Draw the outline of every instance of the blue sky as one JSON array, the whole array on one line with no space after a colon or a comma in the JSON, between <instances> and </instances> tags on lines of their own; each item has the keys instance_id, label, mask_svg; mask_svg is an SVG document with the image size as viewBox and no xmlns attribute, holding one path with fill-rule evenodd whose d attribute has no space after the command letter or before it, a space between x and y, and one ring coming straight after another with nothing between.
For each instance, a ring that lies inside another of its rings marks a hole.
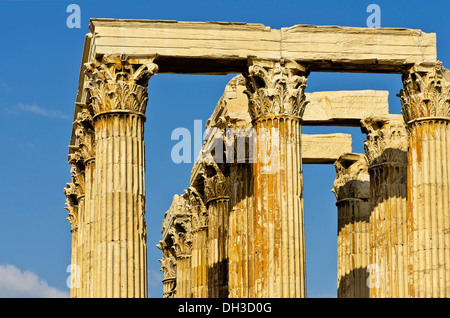
<instances>
[{"instance_id":1,"label":"blue sky","mask_svg":"<svg viewBox=\"0 0 450 318\"><path fill-rule=\"evenodd\" d=\"M70 264L70 227L64 207L65 198L63 188L70 178L67 156L84 39L90 18L115 18L160 19L191 21L223 21L261 23L274 28L288 27L297 24L334 25L366 27L367 6L373 2L381 7L381 27L406 27L437 33L439 59L449 69L450 63L449 19L450 5L449 1L364 1L360 0L292 1L212 1L118 1L114 0L58 1L0 1L0 59L2 63L0 74L0 223L0 297L52 297L68 295L66 267ZM191 164L174 164L170 157L171 149L176 142L171 140L171 132L178 127L193 129L195 119L206 123L223 91L226 84L233 76L196 76L159 74L150 80L145 136L147 165L146 178L147 202L149 297L162 297L160 264L156 261L162 256L156 246L161 236L160 231L163 214L169 207L174 194L181 193L188 186ZM308 297L336 297L336 248L337 218L334 194L330 193L335 175L333 165L304 165L304 190ZM309 76L307 91L377 89L390 91L390 113L400 113L400 104L396 95L401 88L400 75L381 75L329 73L314 73ZM345 132L353 134L353 152L363 152L363 136L358 128L305 128L304 133L322 133ZM81 28L69 29L66 24L68 4L77 3L81 9Z\"/></svg>"}]
</instances>

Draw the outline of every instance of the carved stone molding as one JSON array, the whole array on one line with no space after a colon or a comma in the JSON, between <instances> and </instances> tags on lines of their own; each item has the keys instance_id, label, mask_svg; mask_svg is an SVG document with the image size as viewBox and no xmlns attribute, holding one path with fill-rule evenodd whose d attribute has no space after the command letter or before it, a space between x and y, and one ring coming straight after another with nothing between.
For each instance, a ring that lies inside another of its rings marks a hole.
<instances>
[{"instance_id":1,"label":"carved stone molding","mask_svg":"<svg viewBox=\"0 0 450 318\"><path fill-rule=\"evenodd\" d=\"M172 278L176 277L176 259L174 253L173 246L168 245L165 241L160 241L157 247L161 250L163 255L162 259L159 260L161 264L161 270L163 273L163 278L165 279Z\"/></svg>"},{"instance_id":2,"label":"carved stone molding","mask_svg":"<svg viewBox=\"0 0 450 318\"><path fill-rule=\"evenodd\" d=\"M201 229L206 229L208 226L208 211L206 206L204 200L203 196L193 187L189 187L185 192L189 200L189 207L191 211L192 219L192 224L191 224L193 232L197 231Z\"/></svg>"},{"instance_id":3,"label":"carved stone molding","mask_svg":"<svg viewBox=\"0 0 450 318\"><path fill-rule=\"evenodd\" d=\"M104 56L102 60L84 64L85 70L85 74L88 78L86 88L89 92L93 110L96 115L116 111L131 111L143 115L145 114L148 98L147 87L149 78L157 73L158 66L151 62L144 64L132 64L124 54L119 57L115 56Z\"/></svg>"},{"instance_id":4,"label":"carved stone molding","mask_svg":"<svg viewBox=\"0 0 450 318\"><path fill-rule=\"evenodd\" d=\"M69 158L68 162L71 166L70 170L71 174L71 181L64 190L66 197L66 206L65 208L68 212L68 219L71 225L72 231L76 230L78 227L78 202L85 194L85 177L86 161L94 157L94 142L95 138L94 131L92 124L92 117L85 106L77 115L77 117L74 123L76 140L74 147L75 152L69 154Z\"/></svg>"},{"instance_id":5,"label":"carved stone molding","mask_svg":"<svg viewBox=\"0 0 450 318\"><path fill-rule=\"evenodd\" d=\"M183 225L187 225L180 222L176 223L181 226L181 228L177 226L171 228L169 231L170 236L172 239L176 257L179 258L189 256L192 254L192 232L190 228L190 221L189 224L189 228L183 228Z\"/></svg>"},{"instance_id":6,"label":"carved stone molding","mask_svg":"<svg viewBox=\"0 0 450 318\"><path fill-rule=\"evenodd\" d=\"M214 160L210 159L203 160L203 162L204 191L206 203L209 203L210 201L223 198L228 199L230 195L230 180L228 175L227 177L219 166Z\"/></svg>"},{"instance_id":7,"label":"carved stone molding","mask_svg":"<svg viewBox=\"0 0 450 318\"><path fill-rule=\"evenodd\" d=\"M405 124L401 115L392 115L384 117L369 117L361 120L361 131L367 135L367 137L364 143L365 152L369 166L385 163L392 163L404 165L407 165L408 138Z\"/></svg>"},{"instance_id":8,"label":"carved stone molding","mask_svg":"<svg viewBox=\"0 0 450 318\"><path fill-rule=\"evenodd\" d=\"M69 199L66 199L66 205L65 209L69 212L68 213L67 221L68 219L71 226L71 230L72 232L77 231L78 227L78 206L73 204Z\"/></svg>"},{"instance_id":9,"label":"carved stone molding","mask_svg":"<svg viewBox=\"0 0 450 318\"><path fill-rule=\"evenodd\" d=\"M85 194L85 175L84 170L81 169L84 167L76 164L72 164L71 167L71 177L73 186L77 188L76 189L77 196L81 196Z\"/></svg>"},{"instance_id":10,"label":"carved stone molding","mask_svg":"<svg viewBox=\"0 0 450 318\"><path fill-rule=\"evenodd\" d=\"M359 199L366 200L369 198L370 190L370 177L369 177L367 160L366 155L354 153L349 153L341 156L334 164L336 171L336 177L332 191L335 195L337 200L352 199Z\"/></svg>"},{"instance_id":11,"label":"carved stone molding","mask_svg":"<svg viewBox=\"0 0 450 318\"><path fill-rule=\"evenodd\" d=\"M434 65L430 66L425 66L417 65L411 68L410 72L402 76L403 85L404 89L401 90L399 96L401 100L403 117L406 123L423 118L441 118L450 119L450 71L446 69L442 66L442 62L438 62Z\"/></svg>"},{"instance_id":12,"label":"carved stone molding","mask_svg":"<svg viewBox=\"0 0 450 318\"><path fill-rule=\"evenodd\" d=\"M95 157L95 132L93 124L93 118L90 112L86 108L77 114L77 118L74 124L76 128L75 131L76 140L76 144L75 144L78 148L78 152L85 162L90 159Z\"/></svg>"},{"instance_id":13,"label":"carved stone molding","mask_svg":"<svg viewBox=\"0 0 450 318\"><path fill-rule=\"evenodd\" d=\"M306 87L307 77L309 73L306 68L293 61L286 61L282 60L277 62L273 61L254 60L250 60L247 72L245 75L247 88L245 91L249 99L249 110L252 120L267 116L274 116L287 115L302 118L307 103L304 91Z\"/></svg>"},{"instance_id":14,"label":"carved stone molding","mask_svg":"<svg viewBox=\"0 0 450 318\"><path fill-rule=\"evenodd\" d=\"M66 195L66 199L65 208L68 212L68 216L67 218L69 221L71 226L71 230L72 232L77 230L78 228L78 208L79 188L73 183L67 183L67 185L64 189L64 194Z\"/></svg>"}]
</instances>

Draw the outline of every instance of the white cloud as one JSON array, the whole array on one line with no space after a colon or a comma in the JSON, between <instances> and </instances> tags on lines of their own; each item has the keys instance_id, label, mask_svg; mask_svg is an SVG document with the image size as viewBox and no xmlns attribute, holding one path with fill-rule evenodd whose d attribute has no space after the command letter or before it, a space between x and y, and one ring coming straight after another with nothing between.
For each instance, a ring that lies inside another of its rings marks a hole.
<instances>
[{"instance_id":1,"label":"white cloud","mask_svg":"<svg viewBox=\"0 0 450 318\"><path fill-rule=\"evenodd\" d=\"M60 111L56 110L51 110L40 107L34 104L27 104L19 103L14 107L7 110L10 111L8 112L17 114L22 113L29 113L38 115L46 117L51 117L56 118L65 119L69 118L68 115Z\"/></svg>"},{"instance_id":2,"label":"white cloud","mask_svg":"<svg viewBox=\"0 0 450 318\"><path fill-rule=\"evenodd\" d=\"M0 88L5 91L11 91L11 89L7 83L1 79L0 80Z\"/></svg>"},{"instance_id":3,"label":"white cloud","mask_svg":"<svg viewBox=\"0 0 450 318\"><path fill-rule=\"evenodd\" d=\"M7 264L3 265L0 265L0 298L64 298L69 297L69 292L64 291L48 285L46 281L38 277L35 273L28 271L23 271L12 265Z\"/></svg>"}]
</instances>

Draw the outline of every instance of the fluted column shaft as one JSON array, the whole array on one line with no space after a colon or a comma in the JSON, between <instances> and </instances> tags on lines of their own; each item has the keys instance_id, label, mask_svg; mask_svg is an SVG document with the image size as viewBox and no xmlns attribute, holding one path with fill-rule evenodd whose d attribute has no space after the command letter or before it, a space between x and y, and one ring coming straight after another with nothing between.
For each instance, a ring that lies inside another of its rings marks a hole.
<instances>
[{"instance_id":1,"label":"fluted column shaft","mask_svg":"<svg viewBox=\"0 0 450 318\"><path fill-rule=\"evenodd\" d=\"M300 138L300 123L298 119L286 117L260 118L255 124L257 131L267 130L267 140L274 141L279 144L267 155L272 156L269 166L258 159L254 167L254 198L254 216L253 220L255 257L254 264L254 279L255 287L254 292L256 297L306 297L304 232L302 196L302 182ZM265 144L258 141L256 146L260 159L266 151ZM272 160L279 161L274 166Z\"/></svg>"},{"instance_id":2,"label":"fluted column shaft","mask_svg":"<svg viewBox=\"0 0 450 318\"><path fill-rule=\"evenodd\" d=\"M193 298L208 298L208 259L207 248L208 246L207 242L208 234L207 227L201 227L194 231L193 238L193 242L191 262L191 293Z\"/></svg>"},{"instance_id":3,"label":"fluted column shaft","mask_svg":"<svg viewBox=\"0 0 450 318\"><path fill-rule=\"evenodd\" d=\"M409 158L412 163L408 166L410 203L409 210L411 223L409 238L411 242L410 247L412 271L410 281L411 297L450 297L450 267L449 206L450 143L450 121L431 119L410 124Z\"/></svg>"},{"instance_id":4,"label":"fluted column shaft","mask_svg":"<svg viewBox=\"0 0 450 318\"><path fill-rule=\"evenodd\" d=\"M84 237L83 259L82 261L86 269L84 272L85 276L84 281L86 281L87 289L83 297L87 297L91 298L94 297L94 268L95 264L94 247L95 219L94 196L94 186L95 160L92 156L85 161L85 184L84 213L84 228L83 233Z\"/></svg>"},{"instance_id":5,"label":"fluted column shaft","mask_svg":"<svg viewBox=\"0 0 450 318\"><path fill-rule=\"evenodd\" d=\"M80 281L80 272L77 264L81 264L79 253L80 247L79 249L78 233L78 229L75 229L71 231L72 235L72 241L71 268L70 297L73 298L79 298L79 290L80 290L78 285Z\"/></svg>"},{"instance_id":6,"label":"fluted column shaft","mask_svg":"<svg viewBox=\"0 0 450 318\"><path fill-rule=\"evenodd\" d=\"M241 163L233 162L230 168L230 206L231 204L229 219L229 298L247 298L253 296L253 279L254 275L253 268L254 251L253 246L254 233L253 226L253 165L250 163Z\"/></svg>"},{"instance_id":7,"label":"fluted column shaft","mask_svg":"<svg viewBox=\"0 0 450 318\"><path fill-rule=\"evenodd\" d=\"M191 255L181 255L177 257L176 289L176 298L192 298L191 277Z\"/></svg>"},{"instance_id":8,"label":"fluted column shaft","mask_svg":"<svg viewBox=\"0 0 450 318\"><path fill-rule=\"evenodd\" d=\"M369 298L368 280L370 272L369 263L369 228L370 205L368 201L369 197L369 177L366 159L363 154L343 154L335 163L337 177L336 178L333 191L336 195L338 212L337 263L337 282L338 290L337 294L338 298Z\"/></svg>"},{"instance_id":9,"label":"fluted column shaft","mask_svg":"<svg viewBox=\"0 0 450 318\"><path fill-rule=\"evenodd\" d=\"M408 296L408 249L407 198L407 135L405 126L401 115L391 115L387 117L373 117L362 120L362 131L368 135L365 143L366 157L368 158L370 179L370 202L372 209L370 217L370 262L375 276L370 288L370 298L403 298Z\"/></svg>"},{"instance_id":10,"label":"fluted column shaft","mask_svg":"<svg viewBox=\"0 0 450 318\"><path fill-rule=\"evenodd\" d=\"M92 285L92 254L90 248L91 244L93 223L91 217L93 213L91 206L92 195L94 156L95 156L94 143L94 132L91 113L85 104L79 103L80 109L74 122L75 136L75 145L72 146L74 151L69 156L69 162L71 165L71 173L73 185L72 189L67 193L73 197L69 201L76 205L76 213L69 211L69 219L71 223L73 236L71 270L72 268L71 298L80 298L91 297Z\"/></svg>"},{"instance_id":11,"label":"fluted column shaft","mask_svg":"<svg viewBox=\"0 0 450 318\"><path fill-rule=\"evenodd\" d=\"M76 260L77 258L76 268L79 272L79 284L76 285L77 293L77 298L85 298L89 297L89 291L90 285L88 273L89 269L90 257L87 244L88 244L88 231L86 221L86 202L84 194L83 196L79 201L79 224L77 232L77 249L76 253L77 255Z\"/></svg>"},{"instance_id":12,"label":"fluted column shaft","mask_svg":"<svg viewBox=\"0 0 450 318\"><path fill-rule=\"evenodd\" d=\"M186 190L186 192L189 198L191 211L192 237L192 246L190 262L190 282L191 292L190 297L195 298L208 298L208 276L207 272L208 268L208 211L204 201L203 195L198 192L196 188L191 187Z\"/></svg>"},{"instance_id":13,"label":"fluted column shaft","mask_svg":"<svg viewBox=\"0 0 450 318\"><path fill-rule=\"evenodd\" d=\"M249 98L249 108L256 134L254 165L254 205L253 224L254 236L253 240L254 256L253 270L254 282L253 297L287 297L291 298L306 297L304 217L302 194L301 121L306 104L304 90L306 86L306 69L294 62L250 61L248 74L244 74L247 80L247 94Z\"/></svg>"},{"instance_id":14,"label":"fluted column shaft","mask_svg":"<svg viewBox=\"0 0 450 318\"><path fill-rule=\"evenodd\" d=\"M96 222L98 226L96 244L96 255L97 265L94 297L147 297L146 242L145 205L145 165L143 136L144 128L144 120L141 115L131 114L116 114L112 113L95 118L96 140L97 147L95 180L96 184L95 202L96 206Z\"/></svg>"},{"instance_id":15,"label":"fluted column shaft","mask_svg":"<svg viewBox=\"0 0 450 318\"><path fill-rule=\"evenodd\" d=\"M221 163L217 164L211 157L208 164L206 159L203 164L204 191L208 216L207 246L208 254L207 274L208 278L208 298L228 298L228 248L229 214L230 183L228 174L228 167Z\"/></svg>"},{"instance_id":16,"label":"fluted column shaft","mask_svg":"<svg viewBox=\"0 0 450 318\"><path fill-rule=\"evenodd\" d=\"M208 202L208 213L209 217L208 230L208 237L207 239L208 245L208 298L228 298L228 217L229 213L228 209L229 205L229 197L224 198L218 198Z\"/></svg>"},{"instance_id":17,"label":"fluted column shaft","mask_svg":"<svg viewBox=\"0 0 450 318\"><path fill-rule=\"evenodd\" d=\"M450 218L449 214L450 198L450 87L450 72L437 63L434 67L416 65L403 78L404 89L400 95L403 107L402 111L407 125L409 138L408 157L408 186L409 250L410 269L409 282L409 297L450 297Z\"/></svg>"}]
</instances>

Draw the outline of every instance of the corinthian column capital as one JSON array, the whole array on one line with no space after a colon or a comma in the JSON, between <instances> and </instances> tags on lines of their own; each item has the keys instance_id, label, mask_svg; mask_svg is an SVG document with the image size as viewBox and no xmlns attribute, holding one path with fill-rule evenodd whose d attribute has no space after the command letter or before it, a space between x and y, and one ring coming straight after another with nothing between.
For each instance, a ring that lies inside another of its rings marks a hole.
<instances>
[{"instance_id":1,"label":"corinthian column capital","mask_svg":"<svg viewBox=\"0 0 450 318\"><path fill-rule=\"evenodd\" d=\"M65 209L68 211L68 215L67 219L69 220L71 227L71 231L76 231L78 228L78 206L79 188L73 183L67 183L67 187L65 188L64 189L64 193L66 197Z\"/></svg>"},{"instance_id":2,"label":"corinthian column capital","mask_svg":"<svg viewBox=\"0 0 450 318\"><path fill-rule=\"evenodd\" d=\"M143 64L133 64L125 55L115 56L104 56L102 60L98 60L85 64L85 74L88 78L86 88L89 92L93 110L95 115L113 112L133 112L143 115L145 114L148 98L147 87L150 77L156 74L158 67L155 63L150 62Z\"/></svg>"},{"instance_id":3,"label":"corinthian column capital","mask_svg":"<svg viewBox=\"0 0 450 318\"><path fill-rule=\"evenodd\" d=\"M95 134L92 115L90 113L87 109L82 109L77 115L76 121L74 123L76 140L75 145L77 149L78 154L81 160L83 160L83 165L88 160L94 158L95 154Z\"/></svg>"},{"instance_id":4,"label":"corinthian column capital","mask_svg":"<svg viewBox=\"0 0 450 318\"><path fill-rule=\"evenodd\" d=\"M343 154L334 164L336 171L336 177L332 191L335 195L338 201L346 199L358 199L367 200L369 196L370 177L369 176L366 155L355 153L349 153L347 154Z\"/></svg>"},{"instance_id":5,"label":"corinthian column capital","mask_svg":"<svg viewBox=\"0 0 450 318\"><path fill-rule=\"evenodd\" d=\"M361 131L367 135L367 137L364 143L365 153L368 160L369 166L384 163L393 163L407 165L408 138L404 121L401 115L388 115L390 116L376 117L369 117L361 120Z\"/></svg>"},{"instance_id":6,"label":"corinthian column capital","mask_svg":"<svg viewBox=\"0 0 450 318\"><path fill-rule=\"evenodd\" d=\"M208 226L208 213L206 205L205 205L203 196L193 187L189 187L185 192L185 194L189 201L189 207L191 211L192 223L192 230L193 232L197 231L201 229L206 229Z\"/></svg>"},{"instance_id":7,"label":"corinthian column capital","mask_svg":"<svg viewBox=\"0 0 450 318\"><path fill-rule=\"evenodd\" d=\"M229 176L226 176L224 172L215 161L211 158L207 158L203 160L203 167L202 172L204 180L204 188L205 198L206 204L213 200L220 199L228 199L230 194L230 183Z\"/></svg>"},{"instance_id":8,"label":"corinthian column capital","mask_svg":"<svg viewBox=\"0 0 450 318\"><path fill-rule=\"evenodd\" d=\"M162 252L162 259L157 260L161 263L161 270L163 273L163 278L165 279L176 278L176 267L177 261L173 251L173 246L168 245L165 241L160 241L158 245L157 246Z\"/></svg>"},{"instance_id":9,"label":"corinthian column capital","mask_svg":"<svg viewBox=\"0 0 450 318\"><path fill-rule=\"evenodd\" d=\"M419 119L434 118L441 118L450 119L450 71L444 68L441 62L437 62L436 64L429 66L416 65L410 69L409 73L403 75L402 78L404 89L400 91L399 97L401 98L403 116L406 123Z\"/></svg>"},{"instance_id":10,"label":"corinthian column capital","mask_svg":"<svg viewBox=\"0 0 450 318\"><path fill-rule=\"evenodd\" d=\"M306 86L308 72L306 68L293 61L285 61L249 60L248 70L244 75L246 79L246 93L249 99L249 110L252 120L267 116L274 116L285 115L297 117L301 119L307 103L304 91Z\"/></svg>"}]
</instances>

